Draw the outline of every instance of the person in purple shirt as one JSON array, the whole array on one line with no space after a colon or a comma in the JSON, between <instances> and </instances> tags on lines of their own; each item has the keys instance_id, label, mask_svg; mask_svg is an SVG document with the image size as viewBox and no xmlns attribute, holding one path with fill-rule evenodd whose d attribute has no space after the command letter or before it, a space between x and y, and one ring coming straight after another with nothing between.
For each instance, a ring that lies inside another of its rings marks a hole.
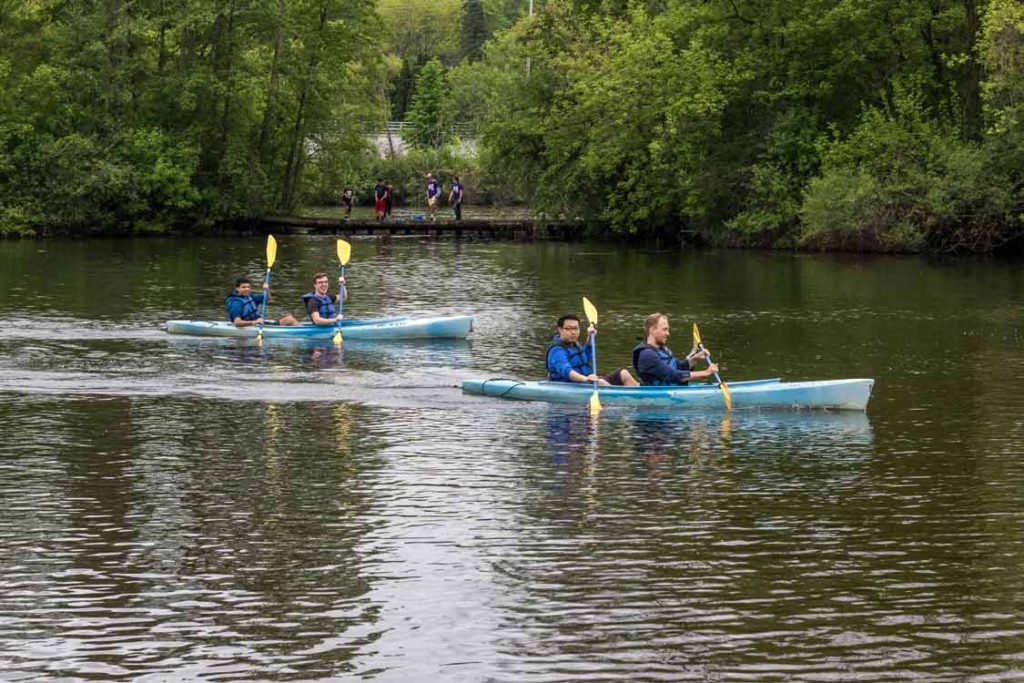
<instances>
[{"instance_id":1,"label":"person in purple shirt","mask_svg":"<svg viewBox=\"0 0 1024 683\"><path fill-rule=\"evenodd\" d=\"M464 197L464 187L461 183L458 175L454 175L448 200L454 211L455 220L461 220L462 216L461 208Z\"/></svg>"},{"instance_id":2,"label":"person in purple shirt","mask_svg":"<svg viewBox=\"0 0 1024 683\"><path fill-rule=\"evenodd\" d=\"M427 182L426 185L426 192L427 200L431 221L436 221L436 217L437 207L441 190L441 185L433 176L431 172L426 175Z\"/></svg>"},{"instance_id":3,"label":"person in purple shirt","mask_svg":"<svg viewBox=\"0 0 1024 683\"><path fill-rule=\"evenodd\" d=\"M704 370L698 371L692 370L691 362L698 358L706 360L709 354L707 350L701 350L695 347L685 359L677 360L667 346L670 330L667 316L660 313L653 313L645 319L645 341L633 349L633 363L640 381L644 385L686 385L690 379L702 379L712 376L718 369L717 364L712 363Z\"/></svg>"}]
</instances>

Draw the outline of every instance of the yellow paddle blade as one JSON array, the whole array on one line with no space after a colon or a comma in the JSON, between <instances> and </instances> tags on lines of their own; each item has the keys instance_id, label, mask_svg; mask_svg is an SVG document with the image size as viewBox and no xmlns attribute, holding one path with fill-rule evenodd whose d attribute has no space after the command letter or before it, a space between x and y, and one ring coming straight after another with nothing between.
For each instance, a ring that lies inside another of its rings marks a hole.
<instances>
[{"instance_id":1,"label":"yellow paddle blade","mask_svg":"<svg viewBox=\"0 0 1024 683\"><path fill-rule=\"evenodd\" d=\"M603 408L600 401L597 391L594 391L591 396L589 403L590 414L594 415L600 412Z\"/></svg>"},{"instance_id":2,"label":"yellow paddle blade","mask_svg":"<svg viewBox=\"0 0 1024 683\"><path fill-rule=\"evenodd\" d=\"M262 330L259 330L257 334L256 341L257 346L262 344Z\"/></svg>"},{"instance_id":3,"label":"yellow paddle blade","mask_svg":"<svg viewBox=\"0 0 1024 683\"><path fill-rule=\"evenodd\" d=\"M598 322L598 312L595 306L590 301L587 297L583 297L583 303L585 314L590 324L596 326Z\"/></svg>"},{"instance_id":4,"label":"yellow paddle blade","mask_svg":"<svg viewBox=\"0 0 1024 683\"><path fill-rule=\"evenodd\" d=\"M731 393L725 382L721 382L720 385L727 410L731 412L732 406Z\"/></svg>"},{"instance_id":5,"label":"yellow paddle blade","mask_svg":"<svg viewBox=\"0 0 1024 683\"><path fill-rule=\"evenodd\" d=\"M340 346L342 343L342 336L341 331L339 328L335 333L333 338L333 342L336 346Z\"/></svg>"},{"instance_id":6,"label":"yellow paddle blade","mask_svg":"<svg viewBox=\"0 0 1024 683\"><path fill-rule=\"evenodd\" d=\"M698 328L696 323L694 321L692 330L693 340L693 345L698 347L701 343L701 339Z\"/></svg>"},{"instance_id":7,"label":"yellow paddle blade","mask_svg":"<svg viewBox=\"0 0 1024 683\"><path fill-rule=\"evenodd\" d=\"M276 259L277 248L277 244L275 239L272 235L268 235L266 249L266 253L268 266L268 270L272 267Z\"/></svg>"},{"instance_id":8,"label":"yellow paddle blade","mask_svg":"<svg viewBox=\"0 0 1024 683\"><path fill-rule=\"evenodd\" d=\"M342 239L337 239L337 253L340 264L343 266L347 264L351 255L351 244Z\"/></svg>"}]
</instances>

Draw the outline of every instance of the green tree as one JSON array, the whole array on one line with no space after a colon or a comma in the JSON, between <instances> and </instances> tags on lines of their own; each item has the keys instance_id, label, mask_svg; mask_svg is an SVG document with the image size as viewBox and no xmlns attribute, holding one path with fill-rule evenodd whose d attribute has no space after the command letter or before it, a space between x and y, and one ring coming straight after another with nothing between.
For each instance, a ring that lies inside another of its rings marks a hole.
<instances>
[{"instance_id":1,"label":"green tree","mask_svg":"<svg viewBox=\"0 0 1024 683\"><path fill-rule=\"evenodd\" d=\"M930 117L919 93L896 91L893 107L867 109L853 134L822 144L822 176L811 180L802 209L804 224L801 243L820 248L863 249L890 251L989 251L1013 238L1017 232L1012 228L1013 190L1007 175L999 172L984 146L963 139L957 125L947 119Z\"/></svg>"},{"instance_id":2,"label":"green tree","mask_svg":"<svg viewBox=\"0 0 1024 683\"><path fill-rule=\"evenodd\" d=\"M427 62L419 72L411 106L406 119L412 126L408 140L417 148L438 150L451 139L452 108L446 82L444 68L438 60L434 59Z\"/></svg>"},{"instance_id":3,"label":"green tree","mask_svg":"<svg viewBox=\"0 0 1024 683\"><path fill-rule=\"evenodd\" d=\"M290 209L306 194L304 171L313 164L318 185L332 182L325 176L343 172L337 158L363 150L365 143L354 132L382 119L377 75L384 51L375 37L377 24L373 0L197 0L187 3L168 0L157 3L66 3L46 1L27 3L0 3L0 38L6 46L0 66L0 230L7 232L115 232L163 230L249 216L277 207Z\"/></svg>"},{"instance_id":4,"label":"green tree","mask_svg":"<svg viewBox=\"0 0 1024 683\"><path fill-rule=\"evenodd\" d=\"M986 119L989 126L989 131L998 147L998 151L1017 174L1024 172L1024 6L1013 0L992 0L985 17L981 47L981 56L988 73L983 86Z\"/></svg>"},{"instance_id":5,"label":"green tree","mask_svg":"<svg viewBox=\"0 0 1024 683\"><path fill-rule=\"evenodd\" d=\"M460 40L462 24L463 0L432 0L428 2L417 2L409 0L378 0L378 7L386 48L401 60L401 70L392 80L389 96L393 104L392 116L397 120L403 120L410 105L419 71L428 60L436 58L449 67L458 62L460 54Z\"/></svg>"},{"instance_id":6,"label":"green tree","mask_svg":"<svg viewBox=\"0 0 1024 683\"><path fill-rule=\"evenodd\" d=\"M462 23L461 44L461 56L463 60L474 61L481 57L484 44L488 38L487 21L482 0L465 0Z\"/></svg>"}]
</instances>

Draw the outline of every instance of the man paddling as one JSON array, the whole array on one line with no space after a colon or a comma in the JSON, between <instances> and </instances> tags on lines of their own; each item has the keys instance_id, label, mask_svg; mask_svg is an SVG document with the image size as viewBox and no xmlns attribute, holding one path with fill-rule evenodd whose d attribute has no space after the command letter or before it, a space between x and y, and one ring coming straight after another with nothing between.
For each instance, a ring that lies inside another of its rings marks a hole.
<instances>
[{"instance_id":1,"label":"man paddling","mask_svg":"<svg viewBox=\"0 0 1024 683\"><path fill-rule=\"evenodd\" d=\"M677 360L667 346L670 330L667 316L660 313L653 313L645 319L645 341L633 349L633 363L642 384L647 385L682 385L693 379L702 379L710 377L718 370L718 365L713 363L704 370L696 371L691 369L693 361L699 358L707 360L708 350L700 350L695 347L685 359Z\"/></svg>"},{"instance_id":2,"label":"man paddling","mask_svg":"<svg viewBox=\"0 0 1024 683\"><path fill-rule=\"evenodd\" d=\"M315 325L326 326L335 325L344 316L338 312L338 305L342 300L348 301L348 294L344 278L338 277L339 289L343 295L329 295L329 278L325 272L316 272L313 277L314 291L306 294L302 298L310 318Z\"/></svg>"},{"instance_id":3,"label":"man paddling","mask_svg":"<svg viewBox=\"0 0 1024 683\"><path fill-rule=\"evenodd\" d=\"M277 320L265 320L260 317L260 308L265 298L269 303L269 285L264 281L262 293L253 295L251 281L243 276L236 279L234 290L226 299L226 309L227 319L237 327L255 326L260 324L267 325L282 325L287 326L298 325L299 321L291 315L287 313Z\"/></svg>"},{"instance_id":4,"label":"man paddling","mask_svg":"<svg viewBox=\"0 0 1024 683\"><path fill-rule=\"evenodd\" d=\"M586 383L596 383L602 386L614 385L619 386L636 386L638 383L626 368L620 368L602 377L592 373L593 363L592 347L588 344L583 346L579 342L581 323L579 317L573 314L567 314L559 318L557 322L558 331L547 351L546 363L550 381ZM591 327L587 333L593 333L595 328Z\"/></svg>"}]
</instances>

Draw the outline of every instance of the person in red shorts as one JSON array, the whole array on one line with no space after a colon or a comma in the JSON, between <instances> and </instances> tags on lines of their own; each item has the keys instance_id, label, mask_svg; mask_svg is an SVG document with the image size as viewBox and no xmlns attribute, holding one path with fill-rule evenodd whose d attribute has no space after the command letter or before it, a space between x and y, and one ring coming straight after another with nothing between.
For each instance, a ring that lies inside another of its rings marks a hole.
<instances>
[{"instance_id":1,"label":"person in red shorts","mask_svg":"<svg viewBox=\"0 0 1024 683\"><path fill-rule=\"evenodd\" d=\"M382 178L378 178L377 183L374 188L374 196L376 216L379 222L383 222L387 212L387 202L388 190Z\"/></svg>"}]
</instances>

